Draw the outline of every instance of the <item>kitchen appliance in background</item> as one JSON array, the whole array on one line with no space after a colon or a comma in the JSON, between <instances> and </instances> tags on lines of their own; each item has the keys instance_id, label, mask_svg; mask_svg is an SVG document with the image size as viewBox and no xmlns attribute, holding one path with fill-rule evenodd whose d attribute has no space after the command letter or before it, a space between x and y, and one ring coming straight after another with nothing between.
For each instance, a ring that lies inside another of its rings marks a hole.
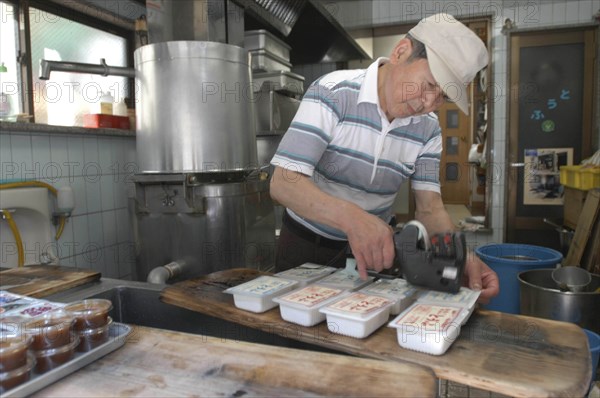
<instances>
[{"instance_id":1,"label":"kitchen appliance in background","mask_svg":"<svg viewBox=\"0 0 600 398\"><path fill-rule=\"evenodd\" d=\"M257 164L253 99L250 74L250 61L247 51L239 47L217 42L179 41L149 44L140 48L134 53L136 73L140 86L137 108L137 152L139 171L134 177L136 195L133 205L137 248L137 278L144 281L155 268L167 265L165 278L175 271L180 273L177 279L186 279L224 269L240 267L266 269L273 265L275 231L272 201L268 192L268 180Z\"/></svg>"}]
</instances>

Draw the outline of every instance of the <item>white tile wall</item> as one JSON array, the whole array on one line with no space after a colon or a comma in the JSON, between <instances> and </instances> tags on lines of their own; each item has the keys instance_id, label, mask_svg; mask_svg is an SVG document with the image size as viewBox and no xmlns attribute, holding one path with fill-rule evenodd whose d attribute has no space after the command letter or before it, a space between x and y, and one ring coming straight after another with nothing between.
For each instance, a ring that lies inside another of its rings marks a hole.
<instances>
[{"instance_id":1,"label":"white tile wall","mask_svg":"<svg viewBox=\"0 0 600 398\"><path fill-rule=\"evenodd\" d=\"M132 233L127 208L127 196L133 192L125 183L135 169L127 164L135 161L135 139L130 137L106 137L14 132L3 131L0 135L0 179L37 180L46 182L57 188L70 184L74 193L76 206L56 246L61 265L98 270L106 277L117 277L131 278L135 264Z\"/></svg>"},{"instance_id":2,"label":"white tile wall","mask_svg":"<svg viewBox=\"0 0 600 398\"><path fill-rule=\"evenodd\" d=\"M35 165L35 169L37 170L36 175L34 178L39 179L43 179L48 170L48 166L51 162L50 147L50 137L46 135L41 135L37 136L31 136L32 144L32 149L33 157Z\"/></svg>"}]
</instances>

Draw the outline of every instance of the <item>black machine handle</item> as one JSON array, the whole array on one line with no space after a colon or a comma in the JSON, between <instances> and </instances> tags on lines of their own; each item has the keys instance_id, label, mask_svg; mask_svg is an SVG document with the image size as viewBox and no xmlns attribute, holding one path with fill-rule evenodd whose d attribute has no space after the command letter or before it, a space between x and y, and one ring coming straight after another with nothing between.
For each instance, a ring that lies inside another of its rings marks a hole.
<instances>
[{"instance_id":1,"label":"black machine handle","mask_svg":"<svg viewBox=\"0 0 600 398\"><path fill-rule=\"evenodd\" d=\"M452 232L435 235L430 239L431 246L428 250L423 242L421 230L415 225L407 225L401 230L394 233L395 254L394 267L398 268L406 281L414 285L433 290L455 293L460 289L466 261L466 242L464 234L460 232Z\"/></svg>"}]
</instances>

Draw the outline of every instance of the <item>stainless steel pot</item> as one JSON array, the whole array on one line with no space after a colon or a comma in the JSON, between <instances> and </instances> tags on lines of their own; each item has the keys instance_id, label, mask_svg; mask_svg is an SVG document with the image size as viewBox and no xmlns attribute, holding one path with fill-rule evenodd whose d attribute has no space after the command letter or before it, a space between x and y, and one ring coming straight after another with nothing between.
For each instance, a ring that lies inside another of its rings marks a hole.
<instances>
[{"instance_id":1,"label":"stainless steel pot","mask_svg":"<svg viewBox=\"0 0 600 398\"><path fill-rule=\"evenodd\" d=\"M550 319L575 323L584 328L600 334L600 318L598 314L600 310L600 275L592 274L592 282L581 292L561 291L552 277L553 269L537 269L521 272L518 276L520 287L520 306L521 314Z\"/></svg>"},{"instance_id":2,"label":"stainless steel pot","mask_svg":"<svg viewBox=\"0 0 600 398\"><path fill-rule=\"evenodd\" d=\"M141 47L135 51L136 83L138 87L136 110L137 118L137 152L139 171L143 173L159 173L220 172L251 171L257 168L254 110L254 88L251 84L250 62L248 52L243 48L216 42L188 41L176 41L152 44Z\"/></svg>"}]
</instances>

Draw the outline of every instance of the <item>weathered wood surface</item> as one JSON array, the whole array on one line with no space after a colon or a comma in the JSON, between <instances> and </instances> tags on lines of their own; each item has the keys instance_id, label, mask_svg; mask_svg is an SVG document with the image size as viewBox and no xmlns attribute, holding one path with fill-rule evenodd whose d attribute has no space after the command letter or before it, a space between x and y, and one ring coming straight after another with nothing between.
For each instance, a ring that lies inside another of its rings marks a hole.
<instances>
[{"instance_id":1,"label":"weathered wood surface","mask_svg":"<svg viewBox=\"0 0 600 398\"><path fill-rule=\"evenodd\" d=\"M121 348L70 375L35 394L40 397L91 397L138 396L148 397L221 396L230 397L253 396L352 396L431 397L436 395L436 378L429 369L413 365L269 346L142 327L135 327L127 343Z\"/></svg>"},{"instance_id":2,"label":"weathered wood surface","mask_svg":"<svg viewBox=\"0 0 600 398\"><path fill-rule=\"evenodd\" d=\"M259 314L237 309L234 305L232 296L221 292L226 288L253 279L261 274L257 271L246 269L232 269L179 283L164 289L160 298L164 302L268 332L358 356L395 361L404 361L428 367L440 378L507 395L527 397L560 396L583 396L591 378L591 363L585 335L579 327L573 324L542 319L489 311L476 310L462 330L459 337L443 356L434 356L401 348L398 344L395 329L383 327L365 339L357 339L334 334L328 331L326 322L312 327L304 327L281 320L278 308Z\"/></svg>"},{"instance_id":3,"label":"weathered wood surface","mask_svg":"<svg viewBox=\"0 0 600 398\"><path fill-rule=\"evenodd\" d=\"M31 265L29 266L19 267L0 272L0 290L6 290L16 294L24 295L37 298L44 297L56 293L87 283L95 281L100 279L101 274L97 271L77 269L71 267L47 265Z\"/></svg>"}]
</instances>

